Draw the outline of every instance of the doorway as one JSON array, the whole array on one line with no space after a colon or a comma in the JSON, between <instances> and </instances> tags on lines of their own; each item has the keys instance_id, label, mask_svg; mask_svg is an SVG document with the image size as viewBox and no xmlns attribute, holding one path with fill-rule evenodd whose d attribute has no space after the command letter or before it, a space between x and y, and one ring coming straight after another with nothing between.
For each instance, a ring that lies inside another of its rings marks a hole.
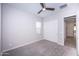
<instances>
[{"instance_id":1,"label":"doorway","mask_svg":"<svg viewBox=\"0 0 79 59\"><path fill-rule=\"evenodd\" d=\"M70 17L65 17L64 20L64 26L65 28L64 27L65 33L64 45L69 47L76 48L76 16L68 16Z\"/></svg>"}]
</instances>

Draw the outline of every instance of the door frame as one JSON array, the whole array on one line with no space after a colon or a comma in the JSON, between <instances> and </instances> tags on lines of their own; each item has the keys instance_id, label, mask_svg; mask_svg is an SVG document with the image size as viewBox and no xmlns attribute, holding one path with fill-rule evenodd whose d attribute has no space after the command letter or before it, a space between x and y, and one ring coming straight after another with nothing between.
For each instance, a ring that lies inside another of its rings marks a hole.
<instances>
[{"instance_id":1,"label":"door frame","mask_svg":"<svg viewBox=\"0 0 79 59\"><path fill-rule=\"evenodd\" d=\"M77 15L72 15L70 16L64 17L64 42L65 44L66 34L65 23L65 18L75 16L76 20L75 18L76 22L76 50L78 54L77 47Z\"/></svg>"}]
</instances>

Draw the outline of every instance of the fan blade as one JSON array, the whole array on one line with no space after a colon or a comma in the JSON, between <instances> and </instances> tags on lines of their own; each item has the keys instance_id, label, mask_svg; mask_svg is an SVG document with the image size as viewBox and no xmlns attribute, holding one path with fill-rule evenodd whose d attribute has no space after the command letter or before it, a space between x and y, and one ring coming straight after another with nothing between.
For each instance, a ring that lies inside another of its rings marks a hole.
<instances>
[{"instance_id":1,"label":"fan blade","mask_svg":"<svg viewBox=\"0 0 79 59\"><path fill-rule=\"evenodd\" d=\"M38 14L42 12L42 8L38 13Z\"/></svg>"},{"instance_id":2,"label":"fan blade","mask_svg":"<svg viewBox=\"0 0 79 59\"><path fill-rule=\"evenodd\" d=\"M55 10L55 8L46 8L46 10Z\"/></svg>"},{"instance_id":3,"label":"fan blade","mask_svg":"<svg viewBox=\"0 0 79 59\"><path fill-rule=\"evenodd\" d=\"M44 7L44 3L40 3L40 4L42 7L43 9Z\"/></svg>"}]
</instances>

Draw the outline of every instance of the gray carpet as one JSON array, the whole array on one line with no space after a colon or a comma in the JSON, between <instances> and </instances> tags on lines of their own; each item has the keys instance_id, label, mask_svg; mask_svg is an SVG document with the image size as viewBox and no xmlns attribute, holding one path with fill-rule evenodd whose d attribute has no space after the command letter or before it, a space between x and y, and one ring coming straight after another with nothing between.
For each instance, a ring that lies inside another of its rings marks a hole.
<instances>
[{"instance_id":1,"label":"gray carpet","mask_svg":"<svg viewBox=\"0 0 79 59\"><path fill-rule=\"evenodd\" d=\"M57 44L58 44L47 40L40 40L40 41L18 48L3 53L3 56L63 56L63 55L76 55L76 51L74 49L71 49L72 48L66 47L66 46L62 46ZM71 51L71 52L70 51ZM70 52L70 53L69 53Z\"/></svg>"}]
</instances>

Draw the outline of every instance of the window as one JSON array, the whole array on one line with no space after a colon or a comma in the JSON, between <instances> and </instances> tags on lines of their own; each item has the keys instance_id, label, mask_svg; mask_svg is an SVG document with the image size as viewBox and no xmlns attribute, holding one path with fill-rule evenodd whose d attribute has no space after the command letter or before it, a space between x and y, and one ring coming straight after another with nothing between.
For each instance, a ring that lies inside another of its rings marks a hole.
<instances>
[{"instance_id":1,"label":"window","mask_svg":"<svg viewBox=\"0 0 79 59\"><path fill-rule=\"evenodd\" d=\"M36 32L39 34L41 34L41 23L42 22L38 21L36 23Z\"/></svg>"}]
</instances>

